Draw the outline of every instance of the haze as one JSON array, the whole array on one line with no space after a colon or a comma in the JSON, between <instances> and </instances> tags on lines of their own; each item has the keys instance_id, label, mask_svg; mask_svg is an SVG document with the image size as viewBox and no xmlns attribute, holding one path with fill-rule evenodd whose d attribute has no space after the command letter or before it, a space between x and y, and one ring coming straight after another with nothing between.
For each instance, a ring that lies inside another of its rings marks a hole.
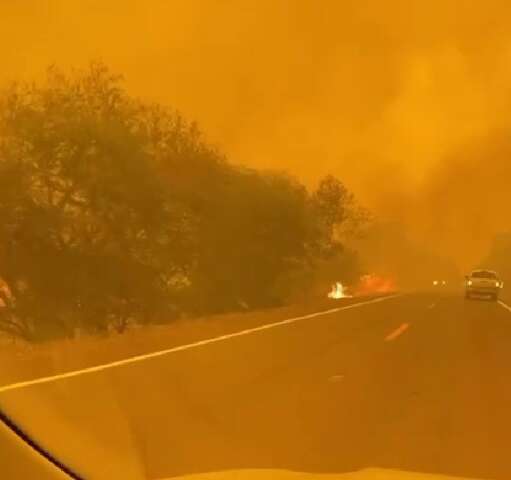
<instances>
[{"instance_id":1,"label":"haze","mask_svg":"<svg viewBox=\"0 0 511 480\"><path fill-rule=\"evenodd\" d=\"M332 173L341 178L371 210L384 219L402 222L411 236L441 254L452 256L465 269L483 257L496 233L509 229L506 207L511 199L509 158L511 147L508 132L511 77L511 5L506 1L332 1L266 0L108 1L90 0L85 2L23 0L1 3L0 38L3 45L2 82L40 76L48 64L80 67L98 58L125 77L127 88L138 96L172 105L189 118L196 119L209 140L219 146L233 162L256 167L286 170L312 186L323 174Z\"/></svg>"}]
</instances>

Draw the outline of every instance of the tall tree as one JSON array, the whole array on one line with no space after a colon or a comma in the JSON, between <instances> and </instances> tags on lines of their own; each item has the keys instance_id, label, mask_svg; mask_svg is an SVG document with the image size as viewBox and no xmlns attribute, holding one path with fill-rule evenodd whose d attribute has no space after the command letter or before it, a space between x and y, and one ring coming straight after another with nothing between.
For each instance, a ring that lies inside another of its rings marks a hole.
<instances>
[{"instance_id":1,"label":"tall tree","mask_svg":"<svg viewBox=\"0 0 511 480\"><path fill-rule=\"evenodd\" d=\"M45 85L14 86L4 98L1 111L0 178L0 243L2 247L0 270L16 301L0 312L10 328L27 337L49 334L56 330L71 332L77 326L92 329L104 329L110 323L122 330L132 317L149 315L165 305L171 280L190 259L181 257L189 225L182 212L170 202L152 157L146 150L144 132L139 127L140 108L120 90L118 77L113 77L103 65L92 65L88 71L71 77L51 68Z\"/></svg>"},{"instance_id":2,"label":"tall tree","mask_svg":"<svg viewBox=\"0 0 511 480\"><path fill-rule=\"evenodd\" d=\"M319 259L329 259L343 248L340 232L358 217L353 195L335 177L326 177L311 195L299 182L285 175L241 168L228 163L222 154L205 142L197 126L170 109L137 101L126 95L119 78L101 64L92 64L88 70L68 75L52 67L44 84L15 85L0 99L0 275L6 283L0 290L0 328L29 339L62 334L72 335L77 328L98 332L112 327L122 332L131 322L167 320L180 313L201 314L275 305L286 301L291 290L304 290Z\"/></svg>"}]
</instances>

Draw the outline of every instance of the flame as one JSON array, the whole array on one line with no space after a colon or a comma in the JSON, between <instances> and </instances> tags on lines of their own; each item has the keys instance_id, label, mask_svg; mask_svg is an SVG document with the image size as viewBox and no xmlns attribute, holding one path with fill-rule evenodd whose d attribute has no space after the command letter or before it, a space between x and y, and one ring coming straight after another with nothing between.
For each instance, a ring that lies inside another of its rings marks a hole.
<instances>
[{"instance_id":1,"label":"flame","mask_svg":"<svg viewBox=\"0 0 511 480\"><path fill-rule=\"evenodd\" d=\"M351 296L346 293L346 290L344 286L340 282L336 282L332 287L332 290L328 293L328 297L334 299L336 299L347 298Z\"/></svg>"},{"instance_id":2,"label":"flame","mask_svg":"<svg viewBox=\"0 0 511 480\"><path fill-rule=\"evenodd\" d=\"M11 291L8 285L4 280L0 278L0 308L7 307L6 300L12 300L13 296Z\"/></svg>"},{"instance_id":3,"label":"flame","mask_svg":"<svg viewBox=\"0 0 511 480\"><path fill-rule=\"evenodd\" d=\"M392 278L388 278L374 274L368 274L361 277L355 291L357 295L365 295L379 293L387 293L391 292L396 291L396 286L395 282Z\"/></svg>"},{"instance_id":4,"label":"flame","mask_svg":"<svg viewBox=\"0 0 511 480\"><path fill-rule=\"evenodd\" d=\"M328 294L328 298L335 299L348 298L361 295L370 295L374 294L395 292L397 289L395 282L392 278L385 277L373 273L361 276L356 286L348 288L340 282L333 283L331 290ZM347 293L348 291L354 295L352 295Z\"/></svg>"}]
</instances>

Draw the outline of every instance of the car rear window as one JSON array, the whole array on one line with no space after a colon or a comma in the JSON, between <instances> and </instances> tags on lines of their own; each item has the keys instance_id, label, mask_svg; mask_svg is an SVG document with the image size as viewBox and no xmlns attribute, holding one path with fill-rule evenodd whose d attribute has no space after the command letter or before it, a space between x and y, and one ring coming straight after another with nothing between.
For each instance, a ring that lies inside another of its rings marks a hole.
<instances>
[{"instance_id":1,"label":"car rear window","mask_svg":"<svg viewBox=\"0 0 511 480\"><path fill-rule=\"evenodd\" d=\"M497 276L494 272L488 271L476 271L478 272L474 272L470 275L474 278L488 278L492 279L497 278Z\"/></svg>"}]
</instances>

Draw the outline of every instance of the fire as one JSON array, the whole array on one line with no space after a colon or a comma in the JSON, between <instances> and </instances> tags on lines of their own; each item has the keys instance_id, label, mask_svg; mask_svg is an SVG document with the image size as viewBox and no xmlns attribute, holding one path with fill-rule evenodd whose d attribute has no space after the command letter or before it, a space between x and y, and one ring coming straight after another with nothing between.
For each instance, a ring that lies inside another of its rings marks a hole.
<instances>
[{"instance_id":1,"label":"fire","mask_svg":"<svg viewBox=\"0 0 511 480\"><path fill-rule=\"evenodd\" d=\"M338 299L350 297L350 295L346 294L346 290L344 286L340 282L336 282L332 287L332 290L329 292L328 297L334 299Z\"/></svg>"},{"instance_id":2,"label":"fire","mask_svg":"<svg viewBox=\"0 0 511 480\"><path fill-rule=\"evenodd\" d=\"M395 282L392 278L388 278L384 277L374 274L368 274L361 277L357 286L355 289L357 295L365 295L379 293L387 293L391 292L396 291L396 286Z\"/></svg>"},{"instance_id":3,"label":"fire","mask_svg":"<svg viewBox=\"0 0 511 480\"><path fill-rule=\"evenodd\" d=\"M331 290L328 294L328 298L334 299L349 298L354 296L379 294L386 293L395 292L397 289L395 281L391 278L382 276L373 273L361 276L357 283L355 285L347 287L340 282L333 283Z\"/></svg>"}]
</instances>

